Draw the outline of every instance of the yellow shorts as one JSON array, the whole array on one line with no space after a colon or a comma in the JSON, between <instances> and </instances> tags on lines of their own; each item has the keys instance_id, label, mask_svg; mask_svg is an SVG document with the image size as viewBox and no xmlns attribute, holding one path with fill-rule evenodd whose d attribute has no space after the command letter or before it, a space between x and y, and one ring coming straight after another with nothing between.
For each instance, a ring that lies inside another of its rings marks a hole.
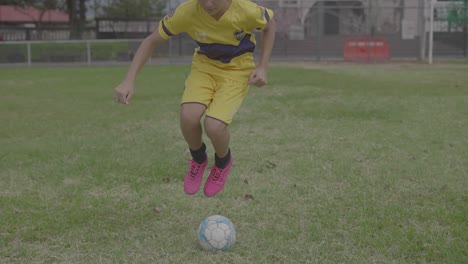
<instances>
[{"instance_id":1,"label":"yellow shorts","mask_svg":"<svg viewBox=\"0 0 468 264\"><path fill-rule=\"evenodd\" d=\"M196 67L192 67L191 71L185 82L185 89L183 94L181 103L199 103L205 105L207 108L205 112L206 116L212 117L221 121L228 125L231 123L234 116L236 114L249 90L249 86L246 78L245 82L234 80L200 71Z\"/></svg>"}]
</instances>

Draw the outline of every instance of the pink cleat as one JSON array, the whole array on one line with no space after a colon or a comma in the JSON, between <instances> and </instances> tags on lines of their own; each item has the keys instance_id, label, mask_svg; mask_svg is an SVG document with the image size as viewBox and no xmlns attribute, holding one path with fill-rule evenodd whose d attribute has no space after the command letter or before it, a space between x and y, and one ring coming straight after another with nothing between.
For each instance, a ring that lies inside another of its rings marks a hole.
<instances>
[{"instance_id":1,"label":"pink cleat","mask_svg":"<svg viewBox=\"0 0 468 264\"><path fill-rule=\"evenodd\" d=\"M223 188L225 184L233 162L233 159L231 155L230 161L224 169L217 168L215 164L211 169L211 171L209 176L205 184L204 190L204 194L208 197L211 197L215 195L220 192Z\"/></svg>"},{"instance_id":2,"label":"pink cleat","mask_svg":"<svg viewBox=\"0 0 468 264\"><path fill-rule=\"evenodd\" d=\"M184 179L184 190L186 194L191 195L196 194L198 191L201 185L206 167L208 163L208 158L201 164L199 164L193 160L190 160L190 162L188 170L186 175Z\"/></svg>"}]
</instances>

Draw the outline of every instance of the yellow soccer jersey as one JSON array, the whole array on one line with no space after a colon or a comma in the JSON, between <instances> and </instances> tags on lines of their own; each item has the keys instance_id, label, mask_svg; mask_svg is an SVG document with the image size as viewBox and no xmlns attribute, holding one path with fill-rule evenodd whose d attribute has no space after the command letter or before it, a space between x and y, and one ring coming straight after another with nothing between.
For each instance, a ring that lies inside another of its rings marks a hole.
<instances>
[{"instance_id":1,"label":"yellow soccer jersey","mask_svg":"<svg viewBox=\"0 0 468 264\"><path fill-rule=\"evenodd\" d=\"M189 0L177 7L173 15L167 16L161 20L158 29L159 33L164 39L168 39L172 36L181 33L186 33L197 42L198 46L195 51L193 60L193 64L197 66L199 70L204 70L223 75L226 74L225 70L229 70L230 74L225 77L232 77L235 79L245 79L245 74L244 70L252 70L255 66L253 60L253 53L256 43L253 32L255 29L262 30L273 16L273 12L269 9L259 6L249 0L232 0L231 5L218 21L211 16L198 4L197 0ZM234 74L237 71L243 71L242 76Z\"/></svg>"}]
</instances>

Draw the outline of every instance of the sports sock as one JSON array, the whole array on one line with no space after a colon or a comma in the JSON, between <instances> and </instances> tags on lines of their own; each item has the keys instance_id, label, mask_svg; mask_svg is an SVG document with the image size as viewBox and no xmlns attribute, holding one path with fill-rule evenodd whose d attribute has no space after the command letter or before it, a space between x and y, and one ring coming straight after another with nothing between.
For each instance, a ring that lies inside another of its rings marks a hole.
<instances>
[{"instance_id":1,"label":"sports sock","mask_svg":"<svg viewBox=\"0 0 468 264\"><path fill-rule=\"evenodd\" d=\"M191 157L192 155L193 160L199 164L201 164L205 161L207 157L206 152L206 146L203 142L202 145L198 150L194 150L190 149Z\"/></svg>"},{"instance_id":2,"label":"sports sock","mask_svg":"<svg viewBox=\"0 0 468 264\"><path fill-rule=\"evenodd\" d=\"M230 160L231 154L230 149L228 149L228 153L225 157L221 158L219 158L215 153L215 164L218 168L223 169L226 167Z\"/></svg>"}]
</instances>

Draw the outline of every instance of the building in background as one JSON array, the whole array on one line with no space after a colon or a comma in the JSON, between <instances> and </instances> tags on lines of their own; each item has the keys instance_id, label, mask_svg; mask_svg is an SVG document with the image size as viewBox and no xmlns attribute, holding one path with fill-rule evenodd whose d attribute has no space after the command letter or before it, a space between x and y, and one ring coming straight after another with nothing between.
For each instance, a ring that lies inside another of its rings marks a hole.
<instances>
[{"instance_id":1,"label":"building in background","mask_svg":"<svg viewBox=\"0 0 468 264\"><path fill-rule=\"evenodd\" d=\"M66 28L69 22L69 18L67 13L56 10L38 9L31 7L22 8L18 6L4 5L0 5L0 39L5 40L26 40L50 39L50 32L60 28Z\"/></svg>"}]
</instances>

